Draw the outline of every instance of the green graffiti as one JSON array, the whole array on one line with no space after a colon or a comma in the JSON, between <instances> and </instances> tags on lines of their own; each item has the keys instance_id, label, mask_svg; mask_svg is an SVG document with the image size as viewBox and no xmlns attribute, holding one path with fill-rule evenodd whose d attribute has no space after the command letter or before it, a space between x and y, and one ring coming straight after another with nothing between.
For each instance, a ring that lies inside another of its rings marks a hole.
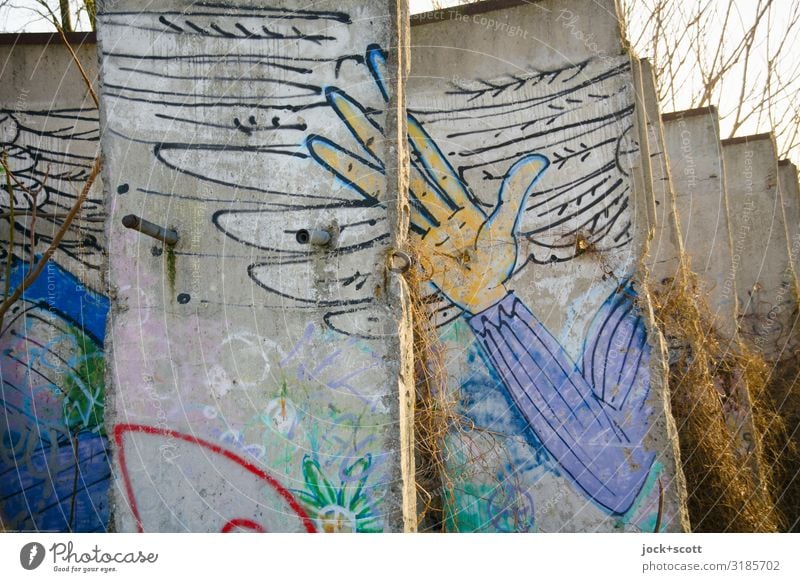
<instances>
[{"instance_id":1,"label":"green graffiti","mask_svg":"<svg viewBox=\"0 0 800 582\"><path fill-rule=\"evenodd\" d=\"M75 340L79 351L71 370L64 376L63 385L64 398L63 405L64 422L73 435L85 430L100 434L105 436L104 419L104 397L105 393L104 376L105 369L103 352L84 332L72 326L70 330Z\"/></svg>"},{"instance_id":2,"label":"green graffiti","mask_svg":"<svg viewBox=\"0 0 800 582\"><path fill-rule=\"evenodd\" d=\"M304 504L311 515L316 519L321 530L327 532L352 532L375 533L382 531L380 518L374 514L365 488L372 461L371 455L366 455L355 462L343 471L344 479L336 486L325 476L318 462L306 456L303 461L303 474L306 491L295 491L297 498Z\"/></svg>"},{"instance_id":3,"label":"green graffiti","mask_svg":"<svg viewBox=\"0 0 800 582\"><path fill-rule=\"evenodd\" d=\"M653 464L648 478L632 507L619 519L615 527L618 529L626 528L630 523L636 525L640 531L648 533L655 532L657 520L658 510L654 509L639 519L638 523L636 523L636 516L640 514L643 503L651 498L651 494L657 486L660 478L665 469L661 462L657 461ZM659 532L666 531L668 519L662 519L660 526Z\"/></svg>"},{"instance_id":4,"label":"green graffiti","mask_svg":"<svg viewBox=\"0 0 800 582\"><path fill-rule=\"evenodd\" d=\"M167 275L171 293L174 297L175 294L176 282L176 256L172 245L164 245L166 248L166 259Z\"/></svg>"},{"instance_id":5,"label":"green graffiti","mask_svg":"<svg viewBox=\"0 0 800 582\"><path fill-rule=\"evenodd\" d=\"M452 532L471 532L486 531L489 520L485 506L485 502L491 491L490 487L469 482L465 482L459 490L455 491L449 503L445 503L445 530Z\"/></svg>"}]
</instances>

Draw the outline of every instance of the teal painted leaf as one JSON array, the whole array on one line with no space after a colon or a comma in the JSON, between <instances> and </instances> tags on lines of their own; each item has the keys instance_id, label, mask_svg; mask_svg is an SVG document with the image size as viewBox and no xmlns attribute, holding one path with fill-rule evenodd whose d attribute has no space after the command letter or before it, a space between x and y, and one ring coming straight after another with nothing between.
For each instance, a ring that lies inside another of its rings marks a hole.
<instances>
[{"instance_id":1,"label":"teal painted leaf","mask_svg":"<svg viewBox=\"0 0 800 582\"><path fill-rule=\"evenodd\" d=\"M303 472L305 483L310 492L320 501L320 507L337 504L337 495L335 489L323 474L317 462L309 457L305 457L303 464Z\"/></svg>"},{"instance_id":2,"label":"teal painted leaf","mask_svg":"<svg viewBox=\"0 0 800 582\"><path fill-rule=\"evenodd\" d=\"M294 490L293 493L295 497L309 509L312 513L316 513L316 510L320 509L324 506L321 502L316 496L303 491Z\"/></svg>"},{"instance_id":3,"label":"teal painted leaf","mask_svg":"<svg viewBox=\"0 0 800 582\"><path fill-rule=\"evenodd\" d=\"M363 457L354 462L354 463L344 470L344 474L351 479L352 477L366 479L367 473L371 465L371 454L368 454Z\"/></svg>"}]
</instances>

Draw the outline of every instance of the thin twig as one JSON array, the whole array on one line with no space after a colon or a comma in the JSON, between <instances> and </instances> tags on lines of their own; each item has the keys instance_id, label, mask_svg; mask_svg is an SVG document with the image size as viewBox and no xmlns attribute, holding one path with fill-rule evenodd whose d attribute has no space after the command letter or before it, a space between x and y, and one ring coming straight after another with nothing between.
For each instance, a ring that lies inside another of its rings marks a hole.
<instances>
[{"instance_id":1,"label":"thin twig","mask_svg":"<svg viewBox=\"0 0 800 582\"><path fill-rule=\"evenodd\" d=\"M2 304L0 304L0 322L13 303L22 296L23 292L32 284L40 274L48 261L57 249L75 217L80 210L83 203L88 196L90 190L100 171L101 165L101 159L99 154L95 159L92 165L90 174L85 184L81 193L65 218L63 223L54 237L51 243L35 267L14 291L9 297L5 298Z\"/></svg>"},{"instance_id":2,"label":"thin twig","mask_svg":"<svg viewBox=\"0 0 800 582\"><path fill-rule=\"evenodd\" d=\"M9 244L7 252L5 274L3 303L7 302L10 292L10 287L11 267L13 255L15 220L15 202L13 188L11 182L11 174L7 163L8 155L5 149L2 154L2 166L6 175L6 188L9 198L9 206L10 212L8 213L9 231ZM0 315L0 330L3 326L3 315Z\"/></svg>"},{"instance_id":3,"label":"thin twig","mask_svg":"<svg viewBox=\"0 0 800 582\"><path fill-rule=\"evenodd\" d=\"M95 107L99 108L99 100L91 82L77 55L66 37L64 30L60 25L56 24L56 27L61 37L64 44L70 53L74 64L75 64L84 80L88 91L92 98L95 104Z\"/></svg>"},{"instance_id":4,"label":"thin twig","mask_svg":"<svg viewBox=\"0 0 800 582\"><path fill-rule=\"evenodd\" d=\"M31 205L31 220L29 229L30 233L30 246L29 269L33 269L35 262L36 233L35 229L36 227L37 209L37 203L38 195L41 190L41 188L32 194Z\"/></svg>"},{"instance_id":5,"label":"thin twig","mask_svg":"<svg viewBox=\"0 0 800 582\"><path fill-rule=\"evenodd\" d=\"M39 218L44 219L61 220L65 219L68 215L67 213L50 213L36 212L29 210L16 210L14 216L17 218L34 215ZM96 222L100 223L105 221L105 218L101 216L95 216L91 217L82 217L83 222ZM12 213L8 212L9 213L0 213L0 219L10 218Z\"/></svg>"},{"instance_id":6,"label":"thin twig","mask_svg":"<svg viewBox=\"0 0 800 582\"><path fill-rule=\"evenodd\" d=\"M28 194L31 198L37 195L22 182L21 182L11 170L8 163L7 152L4 152L4 156L0 160L0 164L6 173L8 178L25 194ZM40 185L36 192L41 191L42 185Z\"/></svg>"},{"instance_id":7,"label":"thin twig","mask_svg":"<svg viewBox=\"0 0 800 582\"><path fill-rule=\"evenodd\" d=\"M79 443L77 433L70 436L73 451L74 469L73 481L68 528L69 532L74 532L74 522L76 514L76 505L78 489L79 463L79 454L78 447Z\"/></svg>"},{"instance_id":8,"label":"thin twig","mask_svg":"<svg viewBox=\"0 0 800 582\"><path fill-rule=\"evenodd\" d=\"M13 214L13 190L9 182L14 178L7 163L7 154L5 154L2 163L7 175L7 187L12 206L10 237L9 257L7 265L6 290L0 309L0 329L5 315L11 307L22 295L27 288L36 280L43 270L46 264L58 248L62 240L85 201L100 171L101 163L101 158L99 154L94 161L89 175L80 194L65 217L62 224L48 247L37 264L30 270L28 274L16 289L9 296L10 284L10 262L12 253L14 225ZM99 100L85 70L81 64L77 55L71 46L62 28L54 17L54 23L61 37L84 81L87 89L98 109L99 107ZM34 196L27 187L18 182L22 190Z\"/></svg>"}]
</instances>

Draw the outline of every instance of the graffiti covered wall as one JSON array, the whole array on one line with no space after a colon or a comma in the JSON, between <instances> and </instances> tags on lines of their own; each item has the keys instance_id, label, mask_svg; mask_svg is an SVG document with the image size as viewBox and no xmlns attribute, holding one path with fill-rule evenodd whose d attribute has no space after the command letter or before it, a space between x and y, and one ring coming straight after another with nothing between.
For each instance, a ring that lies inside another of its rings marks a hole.
<instances>
[{"instance_id":1,"label":"graffiti covered wall","mask_svg":"<svg viewBox=\"0 0 800 582\"><path fill-rule=\"evenodd\" d=\"M424 275L429 280L429 308L437 319L448 383L462 418L448 440L448 477L443 481L446 529L461 531L638 531L684 529L680 482L666 409L663 348L640 287L640 261L648 231L648 200L652 193L644 189L631 59L621 51L614 2L587 3L543 2L487 12L478 7L420 16L412 30L412 75L409 81L409 139L412 151L412 228L420 241Z\"/></svg>"},{"instance_id":2,"label":"graffiti covered wall","mask_svg":"<svg viewBox=\"0 0 800 582\"><path fill-rule=\"evenodd\" d=\"M83 282L55 262L47 266L37 284L27 289L24 297L6 319L1 346L2 354L3 455L0 466L3 477L3 521L10 530L105 531L109 518L107 498L110 474L107 437L104 425L104 360L103 343L108 302L107 298L87 288ZM12 283L18 286L27 266L18 263L12 270ZM67 292L52 292L55 286Z\"/></svg>"},{"instance_id":3,"label":"graffiti covered wall","mask_svg":"<svg viewBox=\"0 0 800 582\"><path fill-rule=\"evenodd\" d=\"M103 72L103 147L112 244L110 278L115 294L109 338L112 357L113 401L108 414L116 451L115 472L121 484L115 498L116 526L121 531L383 531L403 529L400 432L397 407L401 369L400 315L396 276L386 269L396 216L396 106L389 98L397 79L386 51L395 44L394 2L320 2L301 10L298 2L225 2L206 4L174 0L157 4L128 0L108 3L99 16L98 45ZM131 213L179 233L174 248L121 225L121 218ZM301 230L328 234L327 245L302 244Z\"/></svg>"},{"instance_id":4,"label":"graffiti covered wall","mask_svg":"<svg viewBox=\"0 0 800 582\"><path fill-rule=\"evenodd\" d=\"M0 326L0 439L0 523L8 530L105 531L109 518L108 492L110 483L109 444L105 428L104 335L109 302L104 288L105 247L102 187L97 181L81 211L40 276L6 314ZM19 37L7 35L0 49L4 83L0 87L0 155L6 155L12 176L1 175L0 210L4 216L0 226L3 289L15 290L51 243L87 179L99 143L98 113L68 52L57 37L38 35L35 43L17 44ZM92 79L96 68L93 47L78 49L78 55ZM13 197L7 192L10 181Z\"/></svg>"}]
</instances>

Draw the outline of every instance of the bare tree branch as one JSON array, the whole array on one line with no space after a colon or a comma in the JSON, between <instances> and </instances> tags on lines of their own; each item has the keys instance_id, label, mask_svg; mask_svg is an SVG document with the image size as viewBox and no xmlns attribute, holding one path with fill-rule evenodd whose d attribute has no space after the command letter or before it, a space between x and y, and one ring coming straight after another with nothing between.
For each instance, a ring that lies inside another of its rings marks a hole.
<instances>
[{"instance_id":1,"label":"bare tree branch","mask_svg":"<svg viewBox=\"0 0 800 582\"><path fill-rule=\"evenodd\" d=\"M55 252L87 197L100 171L102 158L98 155L93 162L90 173L79 196L76 200L50 244L36 265L16 288L0 305L0 326L5 315L10 308L22 295L25 290L34 283L43 270L46 264Z\"/></svg>"},{"instance_id":2,"label":"bare tree branch","mask_svg":"<svg viewBox=\"0 0 800 582\"><path fill-rule=\"evenodd\" d=\"M622 0L622 15L626 20L625 27L633 37L632 46L636 53L650 58L657 77L657 92L663 109L670 110L718 105L722 130L731 137L745 133L774 131L782 155L793 156L800 162L800 132L797 127L798 119L797 95L800 91L800 55L795 48L800 40L800 0L638 0Z\"/></svg>"}]
</instances>

